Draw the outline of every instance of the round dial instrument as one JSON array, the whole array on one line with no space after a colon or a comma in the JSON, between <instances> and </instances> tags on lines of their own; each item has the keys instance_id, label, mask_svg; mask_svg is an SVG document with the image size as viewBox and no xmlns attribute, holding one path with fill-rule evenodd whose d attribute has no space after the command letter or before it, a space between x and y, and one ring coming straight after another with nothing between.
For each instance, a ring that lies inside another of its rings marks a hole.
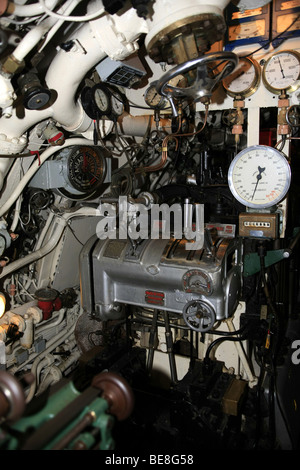
<instances>
[{"instance_id":1,"label":"round dial instrument","mask_svg":"<svg viewBox=\"0 0 300 470\"><path fill-rule=\"evenodd\" d=\"M166 106L168 102L167 102L166 98L159 94L156 89L156 82L153 82L147 89L144 95L144 99L147 105L152 108L155 109L162 109Z\"/></svg>"},{"instance_id":2,"label":"round dial instrument","mask_svg":"<svg viewBox=\"0 0 300 470\"><path fill-rule=\"evenodd\" d=\"M107 88L102 84L97 84L92 87L87 86L82 90L81 95L81 99L83 107L88 116L92 119L97 119L103 116L108 116L111 111L111 95Z\"/></svg>"},{"instance_id":3,"label":"round dial instrument","mask_svg":"<svg viewBox=\"0 0 300 470\"><path fill-rule=\"evenodd\" d=\"M223 86L229 96L233 97L240 96L244 97L248 97L254 93L257 89L260 82L261 72L259 64L252 58L245 57L239 59L239 62L234 72L227 76L223 81Z\"/></svg>"},{"instance_id":4,"label":"round dial instrument","mask_svg":"<svg viewBox=\"0 0 300 470\"><path fill-rule=\"evenodd\" d=\"M212 293L212 281L209 275L203 271L198 269L194 269L187 271L184 275L182 279L183 285L185 292L191 292L200 294L209 295Z\"/></svg>"},{"instance_id":5,"label":"round dial instrument","mask_svg":"<svg viewBox=\"0 0 300 470\"><path fill-rule=\"evenodd\" d=\"M106 174L106 161L105 159L96 148L87 146L85 147L75 147L68 159L68 178L72 186L77 190L84 193L91 193L98 189L102 184Z\"/></svg>"},{"instance_id":6,"label":"round dial instrument","mask_svg":"<svg viewBox=\"0 0 300 470\"><path fill-rule=\"evenodd\" d=\"M266 62L263 69L262 79L264 84L269 91L279 95L284 90L287 92L294 92L300 85L300 55L298 52L290 50L286 50L284 51L280 51L272 55Z\"/></svg>"},{"instance_id":7,"label":"round dial instrument","mask_svg":"<svg viewBox=\"0 0 300 470\"><path fill-rule=\"evenodd\" d=\"M108 89L100 84L96 84L92 89L92 93L93 99L97 109L99 115L108 115L111 111L111 99L110 95L107 90Z\"/></svg>"},{"instance_id":8,"label":"round dial instrument","mask_svg":"<svg viewBox=\"0 0 300 470\"><path fill-rule=\"evenodd\" d=\"M123 114L125 107L124 103L124 99L121 94L114 88L113 90L111 87L111 111L115 116L119 116Z\"/></svg>"},{"instance_id":9,"label":"round dial instrument","mask_svg":"<svg viewBox=\"0 0 300 470\"><path fill-rule=\"evenodd\" d=\"M233 160L229 168L228 177L229 187L233 195L239 202L247 207L259 209L267 208L275 205L281 201L285 196L289 188L291 179L291 171L287 160L283 154L274 148L262 145L256 145L242 150Z\"/></svg>"}]
</instances>

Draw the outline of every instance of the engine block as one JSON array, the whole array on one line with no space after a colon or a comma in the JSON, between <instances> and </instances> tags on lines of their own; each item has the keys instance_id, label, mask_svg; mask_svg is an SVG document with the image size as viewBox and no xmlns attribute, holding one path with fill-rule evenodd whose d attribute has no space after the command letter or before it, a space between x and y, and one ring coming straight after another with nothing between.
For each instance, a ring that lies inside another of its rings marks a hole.
<instances>
[{"instance_id":1,"label":"engine block","mask_svg":"<svg viewBox=\"0 0 300 470\"><path fill-rule=\"evenodd\" d=\"M206 331L217 321L230 317L237 306L241 286L240 243L234 239L219 239L213 246L195 250L187 250L185 239L168 239L144 240L135 248L129 240L100 240L93 236L85 246L81 253L81 291L84 310L101 320L121 319L124 314L122 306L126 304L147 308L163 310L183 315L186 322L191 328L200 331Z\"/></svg>"}]
</instances>

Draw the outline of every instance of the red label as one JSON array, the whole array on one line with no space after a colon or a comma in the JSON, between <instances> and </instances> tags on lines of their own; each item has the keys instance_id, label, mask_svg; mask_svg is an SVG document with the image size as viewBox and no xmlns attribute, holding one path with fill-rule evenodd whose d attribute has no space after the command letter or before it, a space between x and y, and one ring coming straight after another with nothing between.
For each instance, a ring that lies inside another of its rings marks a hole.
<instances>
[{"instance_id":1,"label":"red label","mask_svg":"<svg viewBox=\"0 0 300 470\"><path fill-rule=\"evenodd\" d=\"M145 301L150 304L159 305L164 305L164 293L160 292L152 291L147 290L146 292L145 290Z\"/></svg>"}]
</instances>

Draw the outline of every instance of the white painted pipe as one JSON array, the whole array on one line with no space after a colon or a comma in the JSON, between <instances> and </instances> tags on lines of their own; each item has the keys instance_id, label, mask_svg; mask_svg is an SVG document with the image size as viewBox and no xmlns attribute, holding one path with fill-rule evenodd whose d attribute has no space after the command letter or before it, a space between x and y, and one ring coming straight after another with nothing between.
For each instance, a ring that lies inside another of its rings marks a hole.
<instances>
[{"instance_id":1,"label":"white painted pipe","mask_svg":"<svg viewBox=\"0 0 300 470\"><path fill-rule=\"evenodd\" d=\"M19 17L31 17L40 15L44 13L45 12L45 8L39 3L38 2L33 4L26 5L22 5L11 2L9 2L8 5L8 13L12 14ZM57 4L59 0L47 0L46 4L49 9L53 9Z\"/></svg>"},{"instance_id":2,"label":"white painted pipe","mask_svg":"<svg viewBox=\"0 0 300 470\"><path fill-rule=\"evenodd\" d=\"M59 21L56 19L48 17L38 25L33 28L29 31L18 45L12 54L17 61L22 62L29 52L31 52L35 46L39 43L43 36L51 29L53 25ZM68 0L59 10L60 12L68 14L71 13L81 0ZM59 22L61 24L64 22L61 19ZM54 7L58 0L55 0ZM26 7L31 6L30 4Z\"/></svg>"}]
</instances>

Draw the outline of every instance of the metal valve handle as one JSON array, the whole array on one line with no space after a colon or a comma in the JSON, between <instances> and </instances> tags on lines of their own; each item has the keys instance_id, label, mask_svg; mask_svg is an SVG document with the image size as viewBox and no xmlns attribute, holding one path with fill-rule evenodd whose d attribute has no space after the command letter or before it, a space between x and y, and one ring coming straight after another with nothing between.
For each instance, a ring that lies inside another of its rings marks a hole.
<instances>
[{"instance_id":1,"label":"metal valve handle","mask_svg":"<svg viewBox=\"0 0 300 470\"><path fill-rule=\"evenodd\" d=\"M157 81L156 86L158 93L164 96L169 100L175 118L177 115L177 111L175 107L173 99L176 98L193 98L195 102L200 101L205 104L209 102L213 90L217 83L223 79L234 70L238 63L238 56L232 52L217 52L204 55L195 59L190 60L178 65L167 72ZM195 79L192 85L184 88L170 85L169 81L180 75L187 73L196 68L197 70ZM207 70L207 65L216 61L227 62L219 73L215 75Z\"/></svg>"}]
</instances>

